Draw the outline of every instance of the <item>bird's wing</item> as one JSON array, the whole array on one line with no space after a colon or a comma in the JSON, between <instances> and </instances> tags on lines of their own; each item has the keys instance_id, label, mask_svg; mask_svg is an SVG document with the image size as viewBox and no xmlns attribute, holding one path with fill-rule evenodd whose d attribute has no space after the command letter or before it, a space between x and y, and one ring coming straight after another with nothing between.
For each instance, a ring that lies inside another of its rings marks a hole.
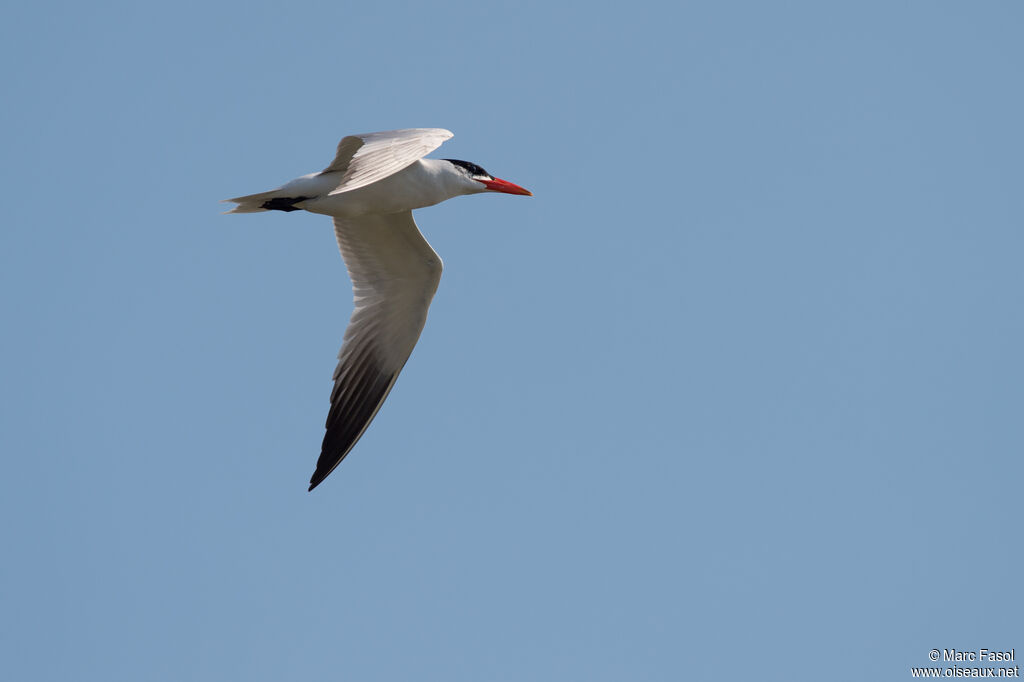
<instances>
[{"instance_id":1,"label":"bird's wing","mask_svg":"<svg viewBox=\"0 0 1024 682\"><path fill-rule=\"evenodd\" d=\"M339 143L335 159L322 173L341 173L338 185L329 193L333 195L363 187L400 171L428 154L454 135L449 130L430 128L417 128L347 136Z\"/></svg>"},{"instance_id":2,"label":"bird's wing","mask_svg":"<svg viewBox=\"0 0 1024 682\"><path fill-rule=\"evenodd\" d=\"M417 229L411 210L399 213L334 219L336 237L353 285L355 306L339 353L322 451L310 483L310 491L326 478L355 445L380 408L418 340L442 272L442 261Z\"/></svg>"}]
</instances>

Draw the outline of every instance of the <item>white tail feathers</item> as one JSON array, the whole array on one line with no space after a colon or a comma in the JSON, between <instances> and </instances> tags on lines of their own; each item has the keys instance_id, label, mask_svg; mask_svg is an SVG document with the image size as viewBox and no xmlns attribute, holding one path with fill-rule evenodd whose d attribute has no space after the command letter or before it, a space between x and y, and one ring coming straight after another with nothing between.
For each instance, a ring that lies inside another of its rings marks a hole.
<instances>
[{"instance_id":1,"label":"white tail feathers","mask_svg":"<svg viewBox=\"0 0 1024 682\"><path fill-rule=\"evenodd\" d=\"M305 200L326 194L337 187L338 179L337 174L313 173L293 180L276 189L226 200L238 204L232 209L224 213L251 213L269 210L280 210L285 211L302 210L297 204Z\"/></svg>"},{"instance_id":2,"label":"white tail feathers","mask_svg":"<svg viewBox=\"0 0 1024 682\"><path fill-rule=\"evenodd\" d=\"M223 212L227 214L236 213L250 213L268 211L263 206L264 203L280 195L280 190L273 190L271 191L238 197L230 199L222 200L222 204L230 202L238 204L230 210Z\"/></svg>"}]
</instances>

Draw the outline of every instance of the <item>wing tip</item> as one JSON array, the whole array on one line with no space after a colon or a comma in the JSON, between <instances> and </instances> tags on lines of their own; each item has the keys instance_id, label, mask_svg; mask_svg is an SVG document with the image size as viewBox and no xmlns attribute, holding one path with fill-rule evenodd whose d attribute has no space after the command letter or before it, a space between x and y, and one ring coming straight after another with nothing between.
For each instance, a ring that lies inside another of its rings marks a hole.
<instances>
[{"instance_id":1,"label":"wing tip","mask_svg":"<svg viewBox=\"0 0 1024 682\"><path fill-rule=\"evenodd\" d=\"M307 492L311 492L323 482L329 475L333 471L334 467L332 467L326 471L323 470L318 466L310 480Z\"/></svg>"}]
</instances>

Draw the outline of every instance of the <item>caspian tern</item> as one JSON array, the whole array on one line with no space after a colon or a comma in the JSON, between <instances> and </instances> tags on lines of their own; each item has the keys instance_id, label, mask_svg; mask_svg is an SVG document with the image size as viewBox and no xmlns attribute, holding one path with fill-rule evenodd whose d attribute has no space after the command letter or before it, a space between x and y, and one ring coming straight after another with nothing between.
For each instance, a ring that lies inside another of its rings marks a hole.
<instances>
[{"instance_id":1,"label":"caspian tern","mask_svg":"<svg viewBox=\"0 0 1024 682\"><path fill-rule=\"evenodd\" d=\"M227 200L237 204L229 213L302 210L333 216L336 239L353 285L354 307L338 357L322 449L309 485L310 492L342 462L363 434L388 395L420 336L443 269L441 260L419 231L411 212L461 195L492 192L532 196L531 191L491 175L479 166L462 160L422 158L454 135L445 129L419 128L346 136L338 145L335 159L323 171L298 178L274 190Z\"/></svg>"}]
</instances>

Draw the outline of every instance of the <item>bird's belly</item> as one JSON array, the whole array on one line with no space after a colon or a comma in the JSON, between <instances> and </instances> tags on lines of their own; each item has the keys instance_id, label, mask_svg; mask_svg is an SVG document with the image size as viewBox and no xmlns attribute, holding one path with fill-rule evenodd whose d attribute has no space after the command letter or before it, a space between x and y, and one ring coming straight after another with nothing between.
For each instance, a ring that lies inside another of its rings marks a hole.
<instances>
[{"instance_id":1,"label":"bird's belly","mask_svg":"<svg viewBox=\"0 0 1024 682\"><path fill-rule=\"evenodd\" d=\"M307 200L298 205L307 211L339 217L354 217L362 215L394 213L434 205L448 197L438 193L437 189L419 179L417 164L410 168L369 185L353 190L332 195L326 195Z\"/></svg>"},{"instance_id":2,"label":"bird's belly","mask_svg":"<svg viewBox=\"0 0 1024 682\"><path fill-rule=\"evenodd\" d=\"M299 206L308 211L338 217L355 217L363 215L392 213L406 210L411 207L403 205L403 202L390 201L385 197L383 201L375 197L362 195L360 190L333 195L329 195L315 198L302 202Z\"/></svg>"}]
</instances>

